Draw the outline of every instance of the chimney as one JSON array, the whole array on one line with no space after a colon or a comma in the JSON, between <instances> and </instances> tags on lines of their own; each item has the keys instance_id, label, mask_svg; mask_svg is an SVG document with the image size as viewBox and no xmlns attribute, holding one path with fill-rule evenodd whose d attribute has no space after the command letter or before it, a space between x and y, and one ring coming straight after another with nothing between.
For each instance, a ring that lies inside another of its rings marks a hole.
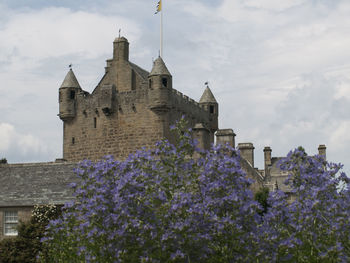
<instances>
[{"instance_id":1,"label":"chimney","mask_svg":"<svg viewBox=\"0 0 350 263\"><path fill-rule=\"evenodd\" d=\"M113 43L113 59L123 61L128 61L129 59L129 43L127 39L123 37L119 37L115 39Z\"/></svg>"},{"instance_id":2,"label":"chimney","mask_svg":"<svg viewBox=\"0 0 350 263\"><path fill-rule=\"evenodd\" d=\"M253 168L254 166L254 149L255 149L252 143L239 143L238 146L239 149L241 154L241 157L248 161L251 165Z\"/></svg>"},{"instance_id":3,"label":"chimney","mask_svg":"<svg viewBox=\"0 0 350 263\"><path fill-rule=\"evenodd\" d=\"M264 150L264 160L265 168L266 170L267 166L271 165L271 154L272 150L269 146L265 146L263 152Z\"/></svg>"},{"instance_id":4,"label":"chimney","mask_svg":"<svg viewBox=\"0 0 350 263\"><path fill-rule=\"evenodd\" d=\"M320 144L322 145L319 145L318 150L318 154L324 156L324 159L326 159L326 146L324 144Z\"/></svg>"},{"instance_id":5,"label":"chimney","mask_svg":"<svg viewBox=\"0 0 350 263\"><path fill-rule=\"evenodd\" d=\"M216 145L220 145L219 144L223 145L227 144L232 147L234 148L235 146L235 138L236 134L234 133L232 129L218 129L216 133Z\"/></svg>"},{"instance_id":6,"label":"chimney","mask_svg":"<svg viewBox=\"0 0 350 263\"><path fill-rule=\"evenodd\" d=\"M193 131L193 138L198 141L198 143L197 147L204 150L209 150L210 148L210 133L208 129L201 123L198 123L194 126Z\"/></svg>"}]
</instances>

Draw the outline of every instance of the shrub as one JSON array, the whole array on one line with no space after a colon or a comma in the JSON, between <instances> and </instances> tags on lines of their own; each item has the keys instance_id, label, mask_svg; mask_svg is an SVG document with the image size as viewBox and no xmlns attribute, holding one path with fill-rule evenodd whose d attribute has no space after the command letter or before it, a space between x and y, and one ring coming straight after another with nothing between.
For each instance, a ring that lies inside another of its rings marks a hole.
<instances>
[{"instance_id":1,"label":"shrub","mask_svg":"<svg viewBox=\"0 0 350 263\"><path fill-rule=\"evenodd\" d=\"M82 185L74 185L76 200L65 205L65 211L61 219L52 221L49 226L47 237L44 241L49 248L49 259L56 262L190 262L229 262L233 260L244 262L253 262L256 235L260 217L256 212L259 207L248 187L252 181L246 177L240 166L240 158L235 149L219 146L205 152L196 148L189 133L184 130L185 124L182 119L174 129L175 134L179 139L176 147L165 140L159 143L155 151L141 150L123 162L115 161L110 156L95 164L88 161L83 162L76 172L82 179ZM227 155L228 150L232 155Z\"/></svg>"},{"instance_id":2,"label":"shrub","mask_svg":"<svg viewBox=\"0 0 350 263\"><path fill-rule=\"evenodd\" d=\"M24 263L32 263L37 262L36 258L40 252L44 250L40 241L44 234L46 226L51 219L57 218L60 213L60 209L54 205L42 205L38 206L35 206L33 211L32 216L29 222L21 222L18 227L18 236L9 238L6 238L0 242L0 263L15 263L19 262Z\"/></svg>"}]
</instances>

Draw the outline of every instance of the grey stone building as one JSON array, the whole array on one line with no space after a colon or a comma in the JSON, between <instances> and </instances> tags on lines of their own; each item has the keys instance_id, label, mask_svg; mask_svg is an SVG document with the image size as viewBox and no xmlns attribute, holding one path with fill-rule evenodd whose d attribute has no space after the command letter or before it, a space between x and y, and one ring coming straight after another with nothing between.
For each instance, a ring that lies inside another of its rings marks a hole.
<instances>
[{"instance_id":1,"label":"grey stone building","mask_svg":"<svg viewBox=\"0 0 350 263\"><path fill-rule=\"evenodd\" d=\"M129 44L126 38L118 36L113 43L113 57L106 61L105 73L98 85L91 94L82 89L72 69L69 70L59 90L59 117L63 123L63 158L51 163L17 164L0 164L0 239L6 236L16 235L15 227L19 221L29 220L34 204L56 204L61 205L73 198L72 193L67 185L78 180L73 171L78 162L86 159L97 160L106 155L111 155L120 160L124 159L131 153L142 147L151 148L160 138L174 139L170 136L169 127L184 114L193 131L193 135L198 141L201 148L208 149L216 137L216 143L227 143L235 148L235 135L232 129L219 129L218 122L219 106L209 87L205 87L203 94L198 102L192 99L173 88L172 76L161 57L156 58L150 73L129 61ZM276 185L282 187L283 175L276 166L276 158L271 158L271 151L268 147L264 149L265 161L265 166L262 171L254 167L254 147L252 143L239 143L238 147L242 156L242 168L246 171L247 175L255 180L252 189L256 191L265 184L272 189Z\"/></svg>"}]
</instances>

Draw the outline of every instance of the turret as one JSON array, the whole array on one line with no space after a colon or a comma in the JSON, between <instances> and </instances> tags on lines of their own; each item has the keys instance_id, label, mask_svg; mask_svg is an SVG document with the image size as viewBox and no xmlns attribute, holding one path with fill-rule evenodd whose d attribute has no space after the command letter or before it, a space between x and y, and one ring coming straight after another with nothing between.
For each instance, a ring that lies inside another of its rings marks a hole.
<instances>
[{"instance_id":1,"label":"turret","mask_svg":"<svg viewBox=\"0 0 350 263\"><path fill-rule=\"evenodd\" d=\"M129 44L128 40L124 37L119 37L115 39L113 43L113 58L114 60L127 61L129 60Z\"/></svg>"},{"instance_id":2,"label":"turret","mask_svg":"<svg viewBox=\"0 0 350 263\"><path fill-rule=\"evenodd\" d=\"M158 57L154 62L153 67L148 77L149 85L150 93L149 91L150 97L149 99L150 103L150 107L152 110L165 111L169 110L171 105L170 104L170 100L172 85L172 77L165 64L162 58Z\"/></svg>"},{"instance_id":3,"label":"turret","mask_svg":"<svg viewBox=\"0 0 350 263\"><path fill-rule=\"evenodd\" d=\"M208 85L207 86L201 97L199 102L200 106L208 112L209 118L209 128L213 134L218 128L218 104L215 98Z\"/></svg>"},{"instance_id":4,"label":"turret","mask_svg":"<svg viewBox=\"0 0 350 263\"><path fill-rule=\"evenodd\" d=\"M75 117L76 113L76 101L77 93L82 90L74 74L72 69L70 69L67 74L60 88L59 89L59 115L60 119L64 121Z\"/></svg>"}]
</instances>

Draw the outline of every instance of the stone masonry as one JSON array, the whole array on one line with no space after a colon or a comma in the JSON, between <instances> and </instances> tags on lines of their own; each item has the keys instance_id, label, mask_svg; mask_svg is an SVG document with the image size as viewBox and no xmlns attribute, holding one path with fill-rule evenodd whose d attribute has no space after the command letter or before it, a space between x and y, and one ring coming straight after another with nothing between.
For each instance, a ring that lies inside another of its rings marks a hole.
<instances>
[{"instance_id":1,"label":"stone masonry","mask_svg":"<svg viewBox=\"0 0 350 263\"><path fill-rule=\"evenodd\" d=\"M209 88L206 88L199 103L198 103L172 88L172 77L161 57L155 60L151 72L142 69L129 61L129 42L123 37L118 37L113 44L113 58L108 60L104 75L94 91L90 94L81 88L72 70L68 72L59 90L59 116L63 122L64 127L63 136L63 159L70 161L80 161L86 159L96 160L100 159L105 155L112 155L117 159L124 159L130 154L143 147L150 148L162 138L172 139L169 133L169 126L185 115L191 127L199 127L198 141L207 148L214 142L214 134L218 127L218 104Z\"/></svg>"}]
</instances>

